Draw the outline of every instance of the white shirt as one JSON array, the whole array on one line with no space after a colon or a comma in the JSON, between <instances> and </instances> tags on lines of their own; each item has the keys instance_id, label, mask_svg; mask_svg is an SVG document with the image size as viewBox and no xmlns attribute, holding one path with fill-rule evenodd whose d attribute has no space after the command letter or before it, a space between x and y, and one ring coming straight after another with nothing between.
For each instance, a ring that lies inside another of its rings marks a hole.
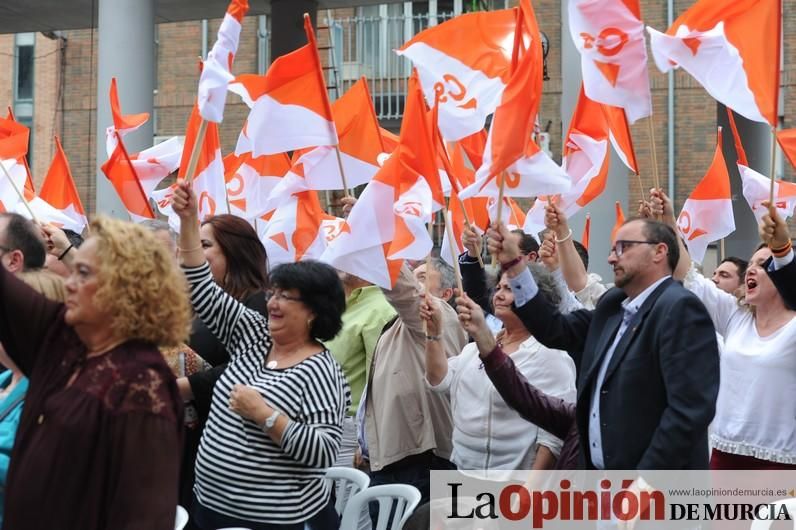
<instances>
[{"instance_id":1,"label":"white shirt","mask_svg":"<svg viewBox=\"0 0 796 530\"><path fill-rule=\"evenodd\" d=\"M740 305L734 296L723 291L691 268L683 284L703 301L719 333L725 337L720 366L720 383L716 413L712 426L711 442L714 448L727 453L749 456L775 462L796 464L796 400L792 399L796 392L796 317L772 334L764 338L758 334L753 314L746 308Z\"/></svg>"},{"instance_id":2,"label":"white shirt","mask_svg":"<svg viewBox=\"0 0 796 530\"><path fill-rule=\"evenodd\" d=\"M459 356L448 358L448 373L438 385L429 387L436 392L450 392L453 421L453 451L451 459L459 469L468 470L503 469L531 469L539 445L545 445L558 457L563 441L525 420L504 402L486 374L475 343L469 343ZM573 403L576 397L574 362L566 352L545 347L531 336L521 344L518 350L510 355L518 371L532 384L547 394Z\"/></svg>"}]
</instances>

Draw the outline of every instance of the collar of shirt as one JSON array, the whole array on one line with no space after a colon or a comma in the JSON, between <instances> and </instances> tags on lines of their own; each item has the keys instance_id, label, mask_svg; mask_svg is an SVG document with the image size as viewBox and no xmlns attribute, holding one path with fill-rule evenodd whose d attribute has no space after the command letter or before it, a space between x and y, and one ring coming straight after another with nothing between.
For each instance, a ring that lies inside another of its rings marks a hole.
<instances>
[{"instance_id":1,"label":"collar of shirt","mask_svg":"<svg viewBox=\"0 0 796 530\"><path fill-rule=\"evenodd\" d=\"M355 289L351 292L346 301L346 306L348 307L354 305L359 302L365 300L375 292L380 291L379 287L372 285L368 285L370 286L360 287Z\"/></svg>"},{"instance_id":2,"label":"collar of shirt","mask_svg":"<svg viewBox=\"0 0 796 530\"><path fill-rule=\"evenodd\" d=\"M621 304L623 309L631 316L637 312L646 300L659 285L669 278L671 278L671 274L666 276L662 277L632 299L626 298Z\"/></svg>"}]
</instances>

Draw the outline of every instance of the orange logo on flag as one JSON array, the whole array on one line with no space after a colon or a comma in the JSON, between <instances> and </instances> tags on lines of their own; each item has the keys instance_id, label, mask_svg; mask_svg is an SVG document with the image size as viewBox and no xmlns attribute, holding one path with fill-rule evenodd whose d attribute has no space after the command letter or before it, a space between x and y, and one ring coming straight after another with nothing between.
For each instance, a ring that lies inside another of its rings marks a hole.
<instances>
[{"instance_id":1,"label":"orange logo on flag","mask_svg":"<svg viewBox=\"0 0 796 530\"><path fill-rule=\"evenodd\" d=\"M449 73L443 75L443 81L435 83L434 88L437 101L441 103L448 101L448 97L458 102L463 100L467 95L467 91L465 86L457 77ZM477 107L477 100L473 97L456 107L467 109ZM451 83L453 86L451 90Z\"/></svg>"},{"instance_id":2,"label":"orange logo on flag","mask_svg":"<svg viewBox=\"0 0 796 530\"><path fill-rule=\"evenodd\" d=\"M230 179L227 183L227 190L231 198L232 197L236 197L242 194L245 187L245 183L243 178L240 174L236 172ZM232 183L236 183L235 187Z\"/></svg>"},{"instance_id":3,"label":"orange logo on flag","mask_svg":"<svg viewBox=\"0 0 796 530\"><path fill-rule=\"evenodd\" d=\"M211 216L215 214L216 208L216 203L212 196L206 191L201 193L198 201L199 211L203 216ZM209 206L206 210L205 205Z\"/></svg>"},{"instance_id":4,"label":"orange logo on flag","mask_svg":"<svg viewBox=\"0 0 796 530\"><path fill-rule=\"evenodd\" d=\"M422 203L418 201L408 201L401 203L397 203L394 208L394 212L399 215L405 214L410 215L417 217L421 217L422 213Z\"/></svg>"},{"instance_id":5,"label":"orange logo on flag","mask_svg":"<svg viewBox=\"0 0 796 530\"><path fill-rule=\"evenodd\" d=\"M678 225L684 235L688 236L688 241L691 241L696 238L708 233L706 231L699 228L695 228L692 233L688 234L691 232L691 227L692 221L689 212L684 210L681 213L678 219Z\"/></svg>"},{"instance_id":6,"label":"orange logo on flag","mask_svg":"<svg viewBox=\"0 0 796 530\"><path fill-rule=\"evenodd\" d=\"M602 30L597 37L595 37L583 31L580 35L583 40L585 49L590 49L595 48L602 55L609 57L615 56L622 50L629 40L629 36L619 28L610 27Z\"/></svg>"}]
</instances>

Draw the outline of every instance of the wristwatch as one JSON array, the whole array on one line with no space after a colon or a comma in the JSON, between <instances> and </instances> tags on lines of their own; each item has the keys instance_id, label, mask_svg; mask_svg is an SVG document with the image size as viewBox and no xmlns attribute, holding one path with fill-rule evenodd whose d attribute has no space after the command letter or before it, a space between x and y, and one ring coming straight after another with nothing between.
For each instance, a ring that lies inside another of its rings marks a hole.
<instances>
[{"instance_id":1,"label":"wristwatch","mask_svg":"<svg viewBox=\"0 0 796 530\"><path fill-rule=\"evenodd\" d=\"M275 411L266 419L264 425L263 423L262 430L267 434L274 426L278 418L281 414L281 412L277 410L273 410Z\"/></svg>"}]
</instances>

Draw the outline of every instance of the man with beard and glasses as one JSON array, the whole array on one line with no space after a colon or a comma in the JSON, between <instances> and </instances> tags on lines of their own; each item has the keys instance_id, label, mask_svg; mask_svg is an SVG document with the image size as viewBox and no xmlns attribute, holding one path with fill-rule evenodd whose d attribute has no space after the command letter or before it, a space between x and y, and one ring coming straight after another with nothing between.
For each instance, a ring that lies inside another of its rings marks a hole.
<instances>
[{"instance_id":1,"label":"man with beard and glasses","mask_svg":"<svg viewBox=\"0 0 796 530\"><path fill-rule=\"evenodd\" d=\"M489 251L497 255L514 291L515 310L525 326L545 346L570 352L578 369L576 416L581 448L581 466L590 469L704 469L708 467L707 446L707 427L713 417L718 389L719 359L715 333L709 314L699 299L671 278L680 256L675 231L662 223L647 219L633 219L619 227L608 261L613 269L615 286L601 297L594 310L580 310L563 315L545 298L522 262L519 250L503 224L490 231Z\"/></svg>"}]
</instances>

